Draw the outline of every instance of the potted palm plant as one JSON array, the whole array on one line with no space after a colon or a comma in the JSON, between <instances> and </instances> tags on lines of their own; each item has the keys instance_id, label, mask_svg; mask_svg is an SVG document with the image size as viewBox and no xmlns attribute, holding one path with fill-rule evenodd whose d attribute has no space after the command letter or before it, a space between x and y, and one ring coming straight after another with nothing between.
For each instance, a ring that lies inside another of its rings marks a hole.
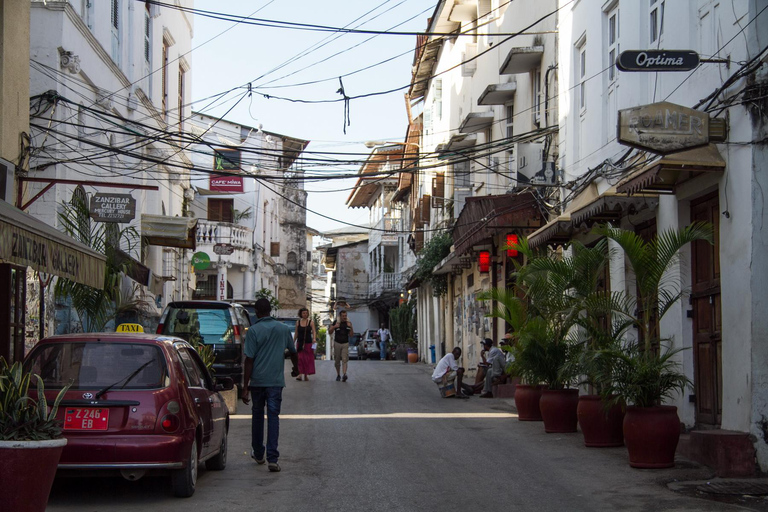
<instances>
[{"instance_id":1,"label":"potted palm plant","mask_svg":"<svg viewBox=\"0 0 768 512\"><path fill-rule=\"evenodd\" d=\"M690 381L680 368L675 356L681 349L672 349L672 339L661 337L659 323L664 316L683 296L680 273L675 271L680 251L685 245L698 240L713 241L713 226L695 222L687 227L665 231L648 241L631 231L603 226L596 231L615 241L622 248L638 288L636 296L617 297L612 307L615 315L630 320L638 336L624 344L604 349L601 353L610 360L610 364L604 365L601 380L604 384L602 395L612 403L622 401L628 405L623 423L624 437L628 449L631 466L641 468L661 468L674 466L674 456L680 433L679 419L676 406L663 405L664 401L684 392Z\"/></svg>"},{"instance_id":2,"label":"potted palm plant","mask_svg":"<svg viewBox=\"0 0 768 512\"><path fill-rule=\"evenodd\" d=\"M60 456L67 441L63 438L60 422L56 420L58 406L69 386L62 388L50 409L45 397L42 379L23 370L21 363L17 362L9 366L5 359L0 356L0 510L23 512L41 512L45 510ZM29 395L29 387L34 378L37 382L36 399Z\"/></svg>"}]
</instances>

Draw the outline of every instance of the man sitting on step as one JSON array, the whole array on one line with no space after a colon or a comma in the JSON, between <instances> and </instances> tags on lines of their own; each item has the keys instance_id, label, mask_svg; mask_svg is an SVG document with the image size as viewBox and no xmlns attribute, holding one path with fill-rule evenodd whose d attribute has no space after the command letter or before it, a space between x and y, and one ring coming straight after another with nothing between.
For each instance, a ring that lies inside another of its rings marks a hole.
<instances>
[{"instance_id":1,"label":"man sitting on step","mask_svg":"<svg viewBox=\"0 0 768 512\"><path fill-rule=\"evenodd\" d=\"M452 352L445 355L438 363L432 375L432 380L442 389L448 387L456 381L455 394L445 394L445 397L453 396L463 399L469 398L469 396L463 393L462 389L464 385L462 381L465 369L458 366L457 361L460 357L462 352L459 347L455 347Z\"/></svg>"}]
</instances>

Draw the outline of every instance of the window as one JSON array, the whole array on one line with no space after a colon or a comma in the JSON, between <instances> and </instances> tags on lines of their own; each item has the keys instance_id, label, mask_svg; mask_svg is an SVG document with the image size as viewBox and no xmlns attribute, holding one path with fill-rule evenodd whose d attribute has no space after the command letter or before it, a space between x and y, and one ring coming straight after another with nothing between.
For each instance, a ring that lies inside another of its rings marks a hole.
<instances>
[{"instance_id":1,"label":"window","mask_svg":"<svg viewBox=\"0 0 768 512\"><path fill-rule=\"evenodd\" d=\"M270 257L279 257L280 255L280 242L271 242L270 245Z\"/></svg>"},{"instance_id":2,"label":"window","mask_svg":"<svg viewBox=\"0 0 768 512\"><path fill-rule=\"evenodd\" d=\"M151 27L150 4L146 3L145 17L144 24L144 55L145 63L149 65L150 61L151 54L150 52L151 48L150 43Z\"/></svg>"},{"instance_id":3,"label":"window","mask_svg":"<svg viewBox=\"0 0 768 512\"><path fill-rule=\"evenodd\" d=\"M618 53L618 47L619 25L618 10L616 9L608 13L607 26L607 62L609 82L613 82L617 76L616 68L615 64Z\"/></svg>"},{"instance_id":4,"label":"window","mask_svg":"<svg viewBox=\"0 0 768 512\"><path fill-rule=\"evenodd\" d=\"M435 109L435 116L438 121L442 118L442 80L438 78L435 82L435 97L434 101Z\"/></svg>"},{"instance_id":5,"label":"window","mask_svg":"<svg viewBox=\"0 0 768 512\"><path fill-rule=\"evenodd\" d=\"M532 93L531 104L533 108L533 116L532 120L534 125L539 125L541 118L541 69L537 68L533 71L532 82Z\"/></svg>"},{"instance_id":6,"label":"window","mask_svg":"<svg viewBox=\"0 0 768 512\"><path fill-rule=\"evenodd\" d=\"M582 112L586 109L586 48L584 43L578 50L578 83L579 105Z\"/></svg>"},{"instance_id":7,"label":"window","mask_svg":"<svg viewBox=\"0 0 768 512\"><path fill-rule=\"evenodd\" d=\"M296 271L298 267L297 260L297 256L295 252L292 251L288 253L287 258L287 262L286 267L288 271Z\"/></svg>"},{"instance_id":8,"label":"window","mask_svg":"<svg viewBox=\"0 0 768 512\"><path fill-rule=\"evenodd\" d=\"M505 135L507 139L511 139L514 134L513 126L514 120L514 105L507 105L505 108L506 115L505 118Z\"/></svg>"},{"instance_id":9,"label":"window","mask_svg":"<svg viewBox=\"0 0 768 512\"><path fill-rule=\"evenodd\" d=\"M183 131L183 124L184 118L183 114L184 98L185 78L185 74L182 68L180 66L178 74L178 92L177 103L178 125L178 131L181 132Z\"/></svg>"},{"instance_id":10,"label":"window","mask_svg":"<svg viewBox=\"0 0 768 512\"><path fill-rule=\"evenodd\" d=\"M462 161L453 163L453 171L454 181L455 187L470 187L470 170L468 161Z\"/></svg>"},{"instance_id":11,"label":"window","mask_svg":"<svg viewBox=\"0 0 768 512\"><path fill-rule=\"evenodd\" d=\"M168 106L168 59L169 47L164 40L162 55L162 67L161 90L162 99L161 100L161 108L163 117L167 122Z\"/></svg>"},{"instance_id":12,"label":"window","mask_svg":"<svg viewBox=\"0 0 768 512\"><path fill-rule=\"evenodd\" d=\"M119 14L120 6L119 0L111 0L111 21L110 23L112 47L112 54L111 56L114 62L119 66L120 64L120 35L119 31L120 25L120 18Z\"/></svg>"},{"instance_id":13,"label":"window","mask_svg":"<svg viewBox=\"0 0 768 512\"><path fill-rule=\"evenodd\" d=\"M664 1L654 0L650 0L650 8L651 6L649 23L650 33L650 42L655 43L663 34L663 30L665 3Z\"/></svg>"},{"instance_id":14,"label":"window","mask_svg":"<svg viewBox=\"0 0 768 512\"><path fill-rule=\"evenodd\" d=\"M234 199L208 199L208 220L219 222L233 222Z\"/></svg>"},{"instance_id":15,"label":"window","mask_svg":"<svg viewBox=\"0 0 768 512\"><path fill-rule=\"evenodd\" d=\"M203 378L192 357L186 348L182 348L178 350L179 357L182 363L182 366L190 387L203 387Z\"/></svg>"}]
</instances>

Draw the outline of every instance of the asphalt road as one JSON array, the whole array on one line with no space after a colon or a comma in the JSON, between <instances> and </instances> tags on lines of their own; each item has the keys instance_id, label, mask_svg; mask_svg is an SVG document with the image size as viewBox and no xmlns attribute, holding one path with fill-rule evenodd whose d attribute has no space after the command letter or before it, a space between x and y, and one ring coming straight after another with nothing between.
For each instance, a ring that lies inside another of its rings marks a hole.
<instances>
[{"instance_id":1,"label":"asphalt road","mask_svg":"<svg viewBox=\"0 0 768 512\"><path fill-rule=\"evenodd\" d=\"M629 468L625 448L585 449L581 434L545 434L541 422L518 422L511 400L472 398L468 400L442 399L428 377L432 370L428 365L373 361L350 361L349 383L336 382L332 362L317 361L318 374L305 383L289 379L283 395L280 443L282 473L270 473L250 459L250 409L241 403L232 418L227 469L220 472L201 471L195 496L187 499L174 498L165 478L146 478L134 483L118 478L56 479L48 511L229 511L391 511L395 510L478 511L710 511L749 510L742 506L715 502L669 491L667 482L707 479L710 472L682 460L675 469L647 471Z\"/></svg>"}]
</instances>

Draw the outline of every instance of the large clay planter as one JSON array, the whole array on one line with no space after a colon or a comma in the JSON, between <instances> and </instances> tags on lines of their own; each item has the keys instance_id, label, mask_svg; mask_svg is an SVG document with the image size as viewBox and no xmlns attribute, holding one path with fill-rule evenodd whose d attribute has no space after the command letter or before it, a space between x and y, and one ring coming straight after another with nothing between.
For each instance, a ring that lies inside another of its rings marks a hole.
<instances>
[{"instance_id":1,"label":"large clay planter","mask_svg":"<svg viewBox=\"0 0 768 512\"><path fill-rule=\"evenodd\" d=\"M541 391L540 406L541 413L546 433L569 433L577 431L577 421L578 389L561 389L557 390L545 389Z\"/></svg>"},{"instance_id":2,"label":"large clay planter","mask_svg":"<svg viewBox=\"0 0 768 512\"><path fill-rule=\"evenodd\" d=\"M418 363L419 359L418 353L416 350L412 349L408 349L407 355L408 359L408 363Z\"/></svg>"},{"instance_id":3,"label":"large clay planter","mask_svg":"<svg viewBox=\"0 0 768 512\"><path fill-rule=\"evenodd\" d=\"M515 391L514 399L518 414L518 421L541 421L542 419L539 404L542 389L540 386L524 385L517 385Z\"/></svg>"},{"instance_id":4,"label":"large clay planter","mask_svg":"<svg viewBox=\"0 0 768 512\"><path fill-rule=\"evenodd\" d=\"M577 410L578 422L583 434L586 447L616 447L624 445L623 430L624 410L621 404L614 405L607 412L604 407L604 403L599 395L584 395L579 397L579 401Z\"/></svg>"},{"instance_id":5,"label":"large clay planter","mask_svg":"<svg viewBox=\"0 0 768 512\"><path fill-rule=\"evenodd\" d=\"M49 495L62 451L67 442L66 438L42 441L0 441L0 510L19 512L45 512Z\"/></svg>"},{"instance_id":6,"label":"large clay planter","mask_svg":"<svg viewBox=\"0 0 768 512\"><path fill-rule=\"evenodd\" d=\"M628 449L631 467L652 469L673 467L675 453L680 435L680 425L676 406L637 407L629 406L626 412L623 424L625 443Z\"/></svg>"}]
</instances>

